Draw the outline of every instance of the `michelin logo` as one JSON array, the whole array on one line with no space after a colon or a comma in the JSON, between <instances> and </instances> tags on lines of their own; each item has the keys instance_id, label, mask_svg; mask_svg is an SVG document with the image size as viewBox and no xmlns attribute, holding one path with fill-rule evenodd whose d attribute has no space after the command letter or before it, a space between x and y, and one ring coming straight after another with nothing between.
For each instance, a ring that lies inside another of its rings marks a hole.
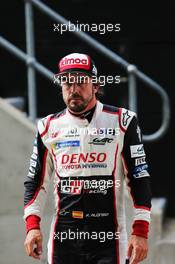
<instances>
[{"instance_id":1,"label":"michelin logo","mask_svg":"<svg viewBox=\"0 0 175 264\"><path fill-rule=\"evenodd\" d=\"M78 140L74 140L76 141L64 141L56 143L56 149L60 148L69 147L79 147L80 145L80 141Z\"/></svg>"},{"instance_id":2,"label":"michelin logo","mask_svg":"<svg viewBox=\"0 0 175 264\"><path fill-rule=\"evenodd\" d=\"M140 157L145 155L144 147L143 144L138 144L140 145L134 145L130 146L130 148L131 158L135 158Z\"/></svg>"}]
</instances>

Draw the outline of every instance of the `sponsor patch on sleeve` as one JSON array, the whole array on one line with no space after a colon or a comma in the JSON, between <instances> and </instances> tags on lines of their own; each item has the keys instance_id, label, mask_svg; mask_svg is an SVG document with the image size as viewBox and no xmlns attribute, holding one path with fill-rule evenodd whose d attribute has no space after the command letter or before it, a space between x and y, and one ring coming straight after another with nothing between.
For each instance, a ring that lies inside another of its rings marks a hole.
<instances>
[{"instance_id":1,"label":"sponsor patch on sleeve","mask_svg":"<svg viewBox=\"0 0 175 264\"><path fill-rule=\"evenodd\" d=\"M140 178L146 177L150 177L149 173L145 170L144 170L139 173L133 174L133 177L137 179Z\"/></svg>"},{"instance_id":2,"label":"sponsor patch on sleeve","mask_svg":"<svg viewBox=\"0 0 175 264\"><path fill-rule=\"evenodd\" d=\"M136 166L133 171L135 174L136 174L148 169L148 165L147 164L143 164L143 165Z\"/></svg>"},{"instance_id":3,"label":"sponsor patch on sleeve","mask_svg":"<svg viewBox=\"0 0 175 264\"><path fill-rule=\"evenodd\" d=\"M131 158L135 158L140 157L145 155L144 147L143 144L138 144L140 145L131 145L130 148Z\"/></svg>"},{"instance_id":4,"label":"sponsor patch on sleeve","mask_svg":"<svg viewBox=\"0 0 175 264\"><path fill-rule=\"evenodd\" d=\"M135 179L136 178L137 180L137 178L148 177L150 176L147 170L148 169L148 165L147 164L143 164L143 165L136 166L133 171L133 175Z\"/></svg>"},{"instance_id":5,"label":"sponsor patch on sleeve","mask_svg":"<svg viewBox=\"0 0 175 264\"><path fill-rule=\"evenodd\" d=\"M146 162L146 158L144 155L143 157L137 158L135 160L135 166L142 165L140 164L145 164Z\"/></svg>"}]
</instances>

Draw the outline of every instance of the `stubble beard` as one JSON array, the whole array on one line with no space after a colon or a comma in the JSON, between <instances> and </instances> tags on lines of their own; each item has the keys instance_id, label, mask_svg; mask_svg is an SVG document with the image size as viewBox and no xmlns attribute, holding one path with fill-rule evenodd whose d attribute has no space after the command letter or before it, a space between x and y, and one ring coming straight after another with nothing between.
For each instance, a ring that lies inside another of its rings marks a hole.
<instances>
[{"instance_id":1,"label":"stubble beard","mask_svg":"<svg viewBox=\"0 0 175 264\"><path fill-rule=\"evenodd\" d=\"M82 101L77 100L77 101L75 100L73 104L72 101L73 100L69 100L67 104L68 107L72 112L79 113L83 112L86 108L89 103L93 98L93 92L90 98L89 96L88 100L87 98L86 100L81 97L81 99Z\"/></svg>"}]
</instances>

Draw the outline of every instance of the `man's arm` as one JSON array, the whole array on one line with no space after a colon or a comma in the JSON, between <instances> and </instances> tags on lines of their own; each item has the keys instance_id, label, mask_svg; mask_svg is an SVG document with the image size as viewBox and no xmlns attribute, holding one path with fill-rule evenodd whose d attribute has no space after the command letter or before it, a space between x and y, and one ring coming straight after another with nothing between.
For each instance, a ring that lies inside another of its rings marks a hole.
<instances>
[{"instance_id":1,"label":"man's arm","mask_svg":"<svg viewBox=\"0 0 175 264\"><path fill-rule=\"evenodd\" d=\"M40 222L46 199L48 190L49 183L52 175L53 167L52 158L48 150L44 144L41 136L39 132L37 132L33 148L33 152L31 156L30 163L29 171L24 183L25 188L24 199L24 218L26 225L27 236L26 238L25 245L26 251L29 256L33 256L35 258L39 258L40 253L42 250L42 235L40 231ZM37 248L34 251L34 246Z\"/></svg>"},{"instance_id":2,"label":"man's arm","mask_svg":"<svg viewBox=\"0 0 175 264\"><path fill-rule=\"evenodd\" d=\"M134 206L134 220L132 228L132 232L131 236L129 240L128 249L128 258L132 255L131 264L136 264L146 258L148 250L148 245L147 241L149 228L150 219L151 199L150 176L148 172L148 166L146 161L146 157L142 140L142 136L141 133L136 116L134 116L131 121L126 131L124 140L123 153L123 158L124 166L126 174L127 182L133 202Z\"/></svg>"}]
</instances>

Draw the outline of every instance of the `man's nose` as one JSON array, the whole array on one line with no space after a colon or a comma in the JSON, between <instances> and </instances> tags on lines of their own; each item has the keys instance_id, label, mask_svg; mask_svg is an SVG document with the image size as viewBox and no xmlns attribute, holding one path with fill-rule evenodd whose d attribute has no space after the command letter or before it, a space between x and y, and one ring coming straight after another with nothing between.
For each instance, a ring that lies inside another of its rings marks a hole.
<instances>
[{"instance_id":1,"label":"man's nose","mask_svg":"<svg viewBox=\"0 0 175 264\"><path fill-rule=\"evenodd\" d=\"M75 82L71 84L70 91L72 93L76 92L78 88L78 86L76 82Z\"/></svg>"}]
</instances>

